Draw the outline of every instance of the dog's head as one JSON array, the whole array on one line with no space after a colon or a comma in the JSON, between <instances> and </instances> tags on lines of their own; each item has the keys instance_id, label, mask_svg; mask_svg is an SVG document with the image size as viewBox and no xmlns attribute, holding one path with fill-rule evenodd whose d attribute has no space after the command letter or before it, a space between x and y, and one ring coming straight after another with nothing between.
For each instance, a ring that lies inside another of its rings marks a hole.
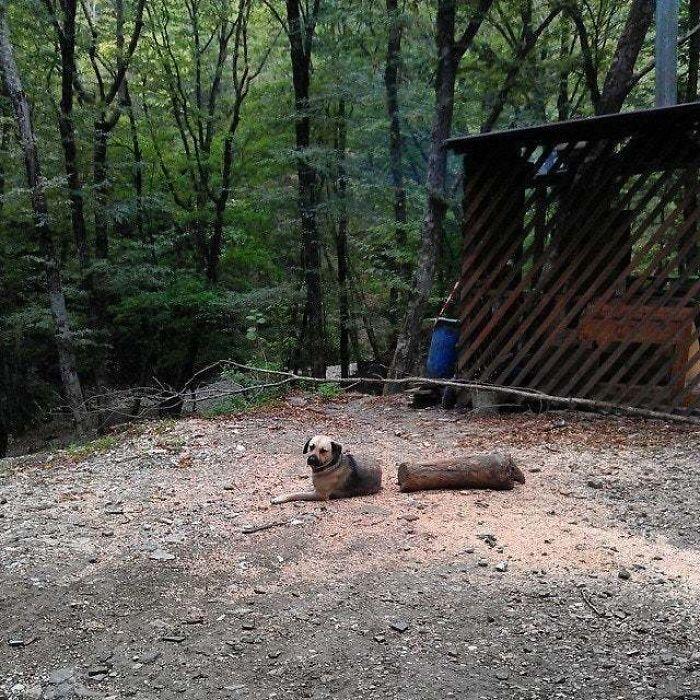
<instances>
[{"instance_id":1,"label":"dog's head","mask_svg":"<svg viewBox=\"0 0 700 700\"><path fill-rule=\"evenodd\" d=\"M342 446L325 435L316 435L308 439L303 450L303 454L308 454L307 463L311 468L315 472L321 471L329 465L339 459L342 452Z\"/></svg>"}]
</instances>

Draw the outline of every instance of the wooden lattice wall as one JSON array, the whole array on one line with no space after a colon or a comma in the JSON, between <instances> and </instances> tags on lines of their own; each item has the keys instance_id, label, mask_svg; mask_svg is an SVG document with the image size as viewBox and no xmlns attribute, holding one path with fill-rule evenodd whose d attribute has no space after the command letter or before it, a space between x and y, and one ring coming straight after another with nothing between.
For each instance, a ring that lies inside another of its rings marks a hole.
<instances>
[{"instance_id":1,"label":"wooden lattice wall","mask_svg":"<svg viewBox=\"0 0 700 700\"><path fill-rule=\"evenodd\" d=\"M460 306L461 331L458 376L503 386L528 387L554 396L594 398L616 403L683 412L696 411L700 405L700 349L697 342L700 299L700 105L686 106L589 120L452 141L451 146L464 154L465 176L462 275Z\"/></svg>"}]
</instances>

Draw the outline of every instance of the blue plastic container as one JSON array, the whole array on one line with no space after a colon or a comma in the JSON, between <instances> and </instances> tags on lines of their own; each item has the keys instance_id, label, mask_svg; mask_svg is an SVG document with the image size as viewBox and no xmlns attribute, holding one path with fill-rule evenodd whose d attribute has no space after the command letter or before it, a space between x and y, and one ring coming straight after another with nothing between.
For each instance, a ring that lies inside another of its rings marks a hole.
<instances>
[{"instance_id":1,"label":"blue plastic container","mask_svg":"<svg viewBox=\"0 0 700 700\"><path fill-rule=\"evenodd\" d=\"M426 365L427 375L431 378L453 378L457 354L457 345L459 337L459 321L455 319L438 318L433 331Z\"/></svg>"}]
</instances>

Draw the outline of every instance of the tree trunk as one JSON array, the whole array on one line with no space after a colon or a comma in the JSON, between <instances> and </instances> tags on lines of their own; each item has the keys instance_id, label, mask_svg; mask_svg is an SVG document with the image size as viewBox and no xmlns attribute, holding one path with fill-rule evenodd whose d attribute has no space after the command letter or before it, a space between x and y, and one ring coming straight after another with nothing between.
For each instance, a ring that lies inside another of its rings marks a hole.
<instances>
[{"instance_id":1,"label":"tree trunk","mask_svg":"<svg viewBox=\"0 0 700 700\"><path fill-rule=\"evenodd\" d=\"M559 81L557 103L557 107L558 121L563 121L568 119L570 115L569 80L569 71L565 64L570 54L569 50L570 40L570 21L567 15L563 14L560 21L560 40L559 61L563 67L559 74Z\"/></svg>"},{"instance_id":2,"label":"tree trunk","mask_svg":"<svg viewBox=\"0 0 700 700\"><path fill-rule=\"evenodd\" d=\"M59 130L61 138L68 188L73 235L80 269L84 272L88 266L90 257L84 211L84 193L79 167L73 115L75 71L75 37L77 0L68 0L64 4L64 20L62 25L54 17L61 59L61 95L59 109Z\"/></svg>"},{"instance_id":3,"label":"tree trunk","mask_svg":"<svg viewBox=\"0 0 700 700\"><path fill-rule=\"evenodd\" d=\"M7 454L9 437L8 393L9 395L6 379L9 375L9 368L7 368L7 355L0 354L0 458L4 458ZM2 134L2 142L0 150L0 223L2 223L2 197L4 194L4 159L5 153L6 123L3 123L1 132ZM3 279L4 273L2 257L0 255L0 291L4 289L4 283ZM5 116L4 111L0 111L0 116ZM0 246L0 254L3 252ZM2 311L2 307L0 307L0 314Z\"/></svg>"},{"instance_id":4,"label":"tree trunk","mask_svg":"<svg viewBox=\"0 0 700 700\"><path fill-rule=\"evenodd\" d=\"M78 430L84 429L83 393L77 371L70 325L49 220L44 178L41 172L35 135L29 105L15 61L5 14L5 6L3 2L0 6L0 63L7 92L11 103L20 137L25 162L27 181L31 194L38 245L45 264L46 284L50 309L55 327L60 376L65 394L74 416Z\"/></svg>"},{"instance_id":5,"label":"tree trunk","mask_svg":"<svg viewBox=\"0 0 700 700\"><path fill-rule=\"evenodd\" d=\"M208 252L207 276L210 282L215 283L218 279L219 264L223 239L224 216L230 195L231 189L233 162L233 150L234 136L237 130L240 119L240 110L245 94L238 90L232 118L224 140L224 145L222 159L221 182L221 188L215 204L213 232Z\"/></svg>"},{"instance_id":6,"label":"tree trunk","mask_svg":"<svg viewBox=\"0 0 700 700\"><path fill-rule=\"evenodd\" d=\"M694 221L679 242L679 273L684 274L696 274L700 266L700 246L698 242L698 222ZM690 39L688 54L688 69L685 96L685 102L696 102L698 98L698 81L700 62L700 32L695 32ZM684 176L684 187L691 198L684 212L684 217L690 220L699 205L698 190L699 179L697 170L689 169ZM690 0L688 23L691 30L700 23L700 0ZM680 254L684 249L688 249L685 255Z\"/></svg>"},{"instance_id":7,"label":"tree trunk","mask_svg":"<svg viewBox=\"0 0 700 700\"><path fill-rule=\"evenodd\" d=\"M454 89L458 64L454 54L454 38L456 7L455 0L440 0L438 9L436 31L436 41L438 53L438 63L435 90L435 107L431 135L431 142L427 175L427 207L422 229L418 266L413 277L413 290L408 302L404 323L398 338L389 376L394 378L414 373L419 355L420 326L432 287L444 215L446 209L445 186L447 167L447 152L443 144L450 135L454 104ZM387 390L392 391L391 385L387 383Z\"/></svg>"},{"instance_id":8,"label":"tree trunk","mask_svg":"<svg viewBox=\"0 0 700 700\"><path fill-rule=\"evenodd\" d=\"M690 39L688 54L688 67L685 102L695 102L698 98L698 81L700 62L700 32L696 31ZM700 22L700 0L690 0L689 7L689 18L688 25L691 30L696 27Z\"/></svg>"},{"instance_id":9,"label":"tree trunk","mask_svg":"<svg viewBox=\"0 0 700 700\"><path fill-rule=\"evenodd\" d=\"M509 69L488 115L481 127L482 134L492 130L506 105L509 96L516 83L517 78L529 53L534 49L541 34L545 31L560 12L560 8L556 8L550 11L543 21L535 29L531 28L531 5L526 5L522 16L523 28L520 43L514 57L513 63Z\"/></svg>"},{"instance_id":10,"label":"tree trunk","mask_svg":"<svg viewBox=\"0 0 700 700\"><path fill-rule=\"evenodd\" d=\"M6 457L9 443L9 433L4 419L3 410L0 405L0 459Z\"/></svg>"},{"instance_id":11,"label":"tree trunk","mask_svg":"<svg viewBox=\"0 0 700 700\"><path fill-rule=\"evenodd\" d=\"M10 127L8 122L4 120L0 126L0 224L2 221L4 210L4 200L6 180L6 162L5 160ZM0 117L6 117L4 110L0 110ZM2 272L2 268L0 268L0 272Z\"/></svg>"},{"instance_id":12,"label":"tree trunk","mask_svg":"<svg viewBox=\"0 0 700 700\"><path fill-rule=\"evenodd\" d=\"M645 39L654 17L654 0L633 0L623 31L618 41L611 65L606 75L597 113L602 114L615 113L620 111L634 83L634 68Z\"/></svg>"},{"instance_id":13,"label":"tree trunk","mask_svg":"<svg viewBox=\"0 0 700 700\"><path fill-rule=\"evenodd\" d=\"M212 283L216 283L218 279L219 264L223 237L224 217L230 193L231 187L233 156L233 130L228 132L225 138L222 165L222 178L221 189L215 203L213 232L208 251L207 278Z\"/></svg>"},{"instance_id":14,"label":"tree trunk","mask_svg":"<svg viewBox=\"0 0 700 700\"><path fill-rule=\"evenodd\" d=\"M398 0L386 0L387 19L389 24L385 72L384 77L387 110L389 121L389 166L394 198L395 238L398 254L405 254L407 238L406 228L407 218L407 203L402 164L403 144L401 129L399 99L400 68L401 62L401 46L403 27L398 8ZM390 320L396 324L399 305L399 285L393 283L390 293ZM408 265L404 262L396 265L393 272L405 282L410 274Z\"/></svg>"},{"instance_id":15,"label":"tree trunk","mask_svg":"<svg viewBox=\"0 0 700 700\"><path fill-rule=\"evenodd\" d=\"M515 465L511 456L505 453L495 452L494 453L480 454L429 462L413 464L404 463L399 466L398 479L400 490L406 492L434 489L463 489L467 488L505 490L511 490L516 482L525 484L525 478L521 470Z\"/></svg>"},{"instance_id":16,"label":"tree trunk","mask_svg":"<svg viewBox=\"0 0 700 700\"><path fill-rule=\"evenodd\" d=\"M93 166L94 192L95 253L97 258L104 259L108 258L109 242L109 217L107 213L108 181L107 153L108 147L109 127L104 114L94 123Z\"/></svg>"},{"instance_id":17,"label":"tree trunk","mask_svg":"<svg viewBox=\"0 0 700 700\"><path fill-rule=\"evenodd\" d=\"M339 318L340 331L339 336L339 353L342 379L349 377L350 352L349 344L350 340L349 334L351 322L349 308L348 271L348 251L347 247L348 231L346 154L347 134L347 126L345 100L340 98L338 108L335 144L337 168L336 181L335 187L339 210L336 235Z\"/></svg>"},{"instance_id":18,"label":"tree trunk","mask_svg":"<svg viewBox=\"0 0 700 700\"><path fill-rule=\"evenodd\" d=\"M132 168L136 207L135 214L136 230L140 242L144 240L144 192L143 183L144 161L133 102L132 101L127 79L124 78L124 101L128 117L131 136L134 163ZM155 243L150 225L148 231L148 236L152 262L155 266L157 262L155 250Z\"/></svg>"},{"instance_id":19,"label":"tree trunk","mask_svg":"<svg viewBox=\"0 0 700 700\"><path fill-rule=\"evenodd\" d=\"M286 0L287 19L296 113L295 127L298 186L298 205L300 213L303 245L303 262L306 287L306 309L307 321L306 346L311 354L310 361L312 376L325 377L325 339L321 277L321 246L316 217L318 194L318 180L315 167L309 160L310 132L309 96L312 38L303 19L299 0Z\"/></svg>"}]
</instances>

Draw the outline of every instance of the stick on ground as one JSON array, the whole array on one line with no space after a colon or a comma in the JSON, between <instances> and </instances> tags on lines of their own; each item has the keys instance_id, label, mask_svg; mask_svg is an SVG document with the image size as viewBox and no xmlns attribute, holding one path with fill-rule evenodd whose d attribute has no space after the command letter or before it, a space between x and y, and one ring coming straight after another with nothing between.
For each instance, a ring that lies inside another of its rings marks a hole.
<instances>
[{"instance_id":1,"label":"stick on ground","mask_svg":"<svg viewBox=\"0 0 700 700\"><path fill-rule=\"evenodd\" d=\"M242 530L242 534L253 534L258 532L267 530L275 527L287 525L292 521L288 520L285 520L283 521L276 521L264 524L258 525L251 525L245 526Z\"/></svg>"}]
</instances>

